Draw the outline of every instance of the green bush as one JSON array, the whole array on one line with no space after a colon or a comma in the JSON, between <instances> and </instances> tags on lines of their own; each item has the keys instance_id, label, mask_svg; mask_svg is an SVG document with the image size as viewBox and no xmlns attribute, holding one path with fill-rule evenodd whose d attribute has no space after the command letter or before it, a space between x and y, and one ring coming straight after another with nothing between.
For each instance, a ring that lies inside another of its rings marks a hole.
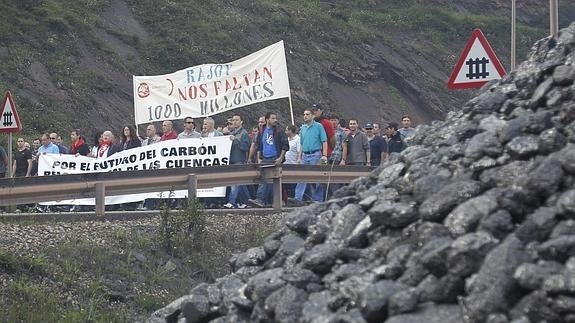
<instances>
[{"instance_id":1,"label":"green bush","mask_svg":"<svg viewBox=\"0 0 575 323\"><path fill-rule=\"evenodd\" d=\"M171 199L163 200L160 210L160 224L158 230L159 241L161 246L172 256L181 256L185 255L186 251L191 248L199 248L202 240L202 235L205 229L206 221L202 205L197 199L191 199L185 202L182 210L172 211L168 204Z\"/></svg>"}]
</instances>

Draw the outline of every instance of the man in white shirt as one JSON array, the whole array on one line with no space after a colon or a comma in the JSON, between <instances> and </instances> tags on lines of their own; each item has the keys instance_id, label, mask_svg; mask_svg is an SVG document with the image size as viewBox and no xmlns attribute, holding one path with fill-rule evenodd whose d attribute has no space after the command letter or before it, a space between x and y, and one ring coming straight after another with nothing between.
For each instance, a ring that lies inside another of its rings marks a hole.
<instances>
[{"instance_id":1,"label":"man in white shirt","mask_svg":"<svg viewBox=\"0 0 575 323\"><path fill-rule=\"evenodd\" d=\"M415 130L412 126L411 116L407 115L403 115L401 119L401 128L397 129L401 136L401 138L404 142L408 143L415 132Z\"/></svg>"},{"instance_id":2,"label":"man in white shirt","mask_svg":"<svg viewBox=\"0 0 575 323\"><path fill-rule=\"evenodd\" d=\"M301 150L301 145L300 138L297 132L297 127L294 125L288 125L286 128L286 135L288 136L289 148L285 155L285 159L284 164L298 164L298 155Z\"/></svg>"},{"instance_id":3,"label":"man in white shirt","mask_svg":"<svg viewBox=\"0 0 575 323\"><path fill-rule=\"evenodd\" d=\"M149 124L146 129L146 133L147 139L146 139L142 142L142 146L149 145L160 142L161 137L157 134L156 128L153 124Z\"/></svg>"},{"instance_id":4,"label":"man in white shirt","mask_svg":"<svg viewBox=\"0 0 575 323\"><path fill-rule=\"evenodd\" d=\"M195 131L195 125L194 121L192 117L186 117L184 120L184 131L182 132L178 135L178 139L191 138L201 138L201 134L199 132Z\"/></svg>"},{"instance_id":5,"label":"man in white shirt","mask_svg":"<svg viewBox=\"0 0 575 323\"><path fill-rule=\"evenodd\" d=\"M224 134L216 129L215 128L215 122L213 118L209 117L206 117L203 122L203 126L202 130L201 137L210 137L221 136Z\"/></svg>"}]
</instances>

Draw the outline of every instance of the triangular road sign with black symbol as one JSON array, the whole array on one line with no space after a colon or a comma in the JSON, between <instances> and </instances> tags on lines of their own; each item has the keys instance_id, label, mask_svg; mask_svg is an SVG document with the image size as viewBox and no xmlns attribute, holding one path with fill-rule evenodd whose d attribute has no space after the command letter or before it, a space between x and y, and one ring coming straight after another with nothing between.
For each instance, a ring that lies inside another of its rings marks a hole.
<instances>
[{"instance_id":1,"label":"triangular road sign with black symbol","mask_svg":"<svg viewBox=\"0 0 575 323\"><path fill-rule=\"evenodd\" d=\"M0 119L0 133L21 132L22 128L18 114L16 110L16 107L13 101L11 93L8 90L5 95L1 106Z\"/></svg>"},{"instance_id":2,"label":"triangular road sign with black symbol","mask_svg":"<svg viewBox=\"0 0 575 323\"><path fill-rule=\"evenodd\" d=\"M450 89L455 89L478 88L482 86L489 81L500 79L507 73L480 29L475 29L472 33L448 81L447 86Z\"/></svg>"}]
</instances>

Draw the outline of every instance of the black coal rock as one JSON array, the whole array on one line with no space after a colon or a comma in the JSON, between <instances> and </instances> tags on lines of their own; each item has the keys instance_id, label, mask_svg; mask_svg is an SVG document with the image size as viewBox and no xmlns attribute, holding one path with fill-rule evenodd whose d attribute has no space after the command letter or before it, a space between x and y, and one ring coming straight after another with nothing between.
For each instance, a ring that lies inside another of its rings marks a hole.
<instances>
[{"instance_id":1,"label":"black coal rock","mask_svg":"<svg viewBox=\"0 0 575 323\"><path fill-rule=\"evenodd\" d=\"M419 209L420 216L423 220L430 221L441 221L451 210L455 206L477 195L481 192L481 187L479 183L474 181L460 181L448 185L444 187L436 193L427 198L421 205Z\"/></svg>"},{"instance_id":2,"label":"black coal rock","mask_svg":"<svg viewBox=\"0 0 575 323\"><path fill-rule=\"evenodd\" d=\"M510 312L512 318L526 318L531 322L550 322L559 323L563 322L560 315L552 309L549 300L542 291L535 291L522 298Z\"/></svg>"},{"instance_id":3,"label":"black coal rock","mask_svg":"<svg viewBox=\"0 0 575 323\"><path fill-rule=\"evenodd\" d=\"M553 74L553 78L554 82L558 85L569 85L574 82L575 78L575 66L563 65L564 66L559 66L554 70Z\"/></svg>"},{"instance_id":4,"label":"black coal rock","mask_svg":"<svg viewBox=\"0 0 575 323\"><path fill-rule=\"evenodd\" d=\"M508 233L512 231L514 227L512 222L512 218L510 214L505 210L498 210L481 219L478 229L484 231L488 232L497 239L502 240Z\"/></svg>"},{"instance_id":5,"label":"black coal rock","mask_svg":"<svg viewBox=\"0 0 575 323\"><path fill-rule=\"evenodd\" d=\"M568 257L575 256L575 236L568 236L564 235L557 238L548 241L540 245L538 249L539 254L542 259L552 260L556 260L561 262L565 261Z\"/></svg>"},{"instance_id":6,"label":"black coal rock","mask_svg":"<svg viewBox=\"0 0 575 323\"><path fill-rule=\"evenodd\" d=\"M414 222L417 218L417 213L415 207L415 202L395 202L384 201L375 204L368 212L370 216L372 224L377 226L379 225L383 225L396 228L401 228Z\"/></svg>"},{"instance_id":7,"label":"black coal rock","mask_svg":"<svg viewBox=\"0 0 575 323\"><path fill-rule=\"evenodd\" d=\"M451 245L451 248L446 259L450 273L463 277L467 276L477 271L483 263L484 258L492 248L496 246L499 241L487 233L479 231L462 236L454 241Z\"/></svg>"},{"instance_id":8,"label":"black coal rock","mask_svg":"<svg viewBox=\"0 0 575 323\"><path fill-rule=\"evenodd\" d=\"M416 308L419 301L419 291L415 288L410 288L398 292L391 296L388 302L388 312L390 316L413 311Z\"/></svg>"},{"instance_id":9,"label":"black coal rock","mask_svg":"<svg viewBox=\"0 0 575 323\"><path fill-rule=\"evenodd\" d=\"M415 312L412 313L394 316L384 322L387 323L411 323L415 322L438 323L460 323L464 321L460 311L460 307L457 305L436 305L432 303L427 303L417 308Z\"/></svg>"},{"instance_id":10,"label":"black coal rock","mask_svg":"<svg viewBox=\"0 0 575 323\"><path fill-rule=\"evenodd\" d=\"M463 315L469 318L470 322L480 322L486 319L490 313L499 312L508 310L511 304L515 301L514 296L517 292L517 287L512 276L518 266L527 261L527 256L522 242L514 236L510 236L501 244L492 250L487 256L473 281L473 283L467 296L461 299L463 306Z\"/></svg>"},{"instance_id":11,"label":"black coal rock","mask_svg":"<svg viewBox=\"0 0 575 323\"><path fill-rule=\"evenodd\" d=\"M387 308L389 300L393 295L405 288L403 285L392 281L383 280L373 285L368 286L360 292L358 299L358 306L364 318L369 322L380 322L387 317Z\"/></svg>"},{"instance_id":12,"label":"black coal rock","mask_svg":"<svg viewBox=\"0 0 575 323\"><path fill-rule=\"evenodd\" d=\"M521 226L517 229L515 233L518 238L525 242L527 242L535 240L542 241L546 240L554 228L558 221L556 217L557 216L557 212L555 208L543 207L538 209L533 213L528 216Z\"/></svg>"},{"instance_id":13,"label":"black coal rock","mask_svg":"<svg viewBox=\"0 0 575 323\"><path fill-rule=\"evenodd\" d=\"M514 274L514 277L519 285L523 288L527 290L534 290L541 289L546 278L553 275L561 272L563 268L561 264L557 262L547 261L541 261L536 264L527 263L523 264L517 268Z\"/></svg>"},{"instance_id":14,"label":"black coal rock","mask_svg":"<svg viewBox=\"0 0 575 323\"><path fill-rule=\"evenodd\" d=\"M562 221L560 222L554 227L552 233L551 231L550 239L554 239L559 237L563 235L575 235L575 220L565 220L567 221Z\"/></svg>"},{"instance_id":15,"label":"black coal rock","mask_svg":"<svg viewBox=\"0 0 575 323\"><path fill-rule=\"evenodd\" d=\"M252 300L256 302L265 300L268 296L276 290L284 286L287 283L282 278L284 270L280 268L274 268L276 269L271 269L258 273L249 279L244 292L245 296Z\"/></svg>"},{"instance_id":16,"label":"black coal rock","mask_svg":"<svg viewBox=\"0 0 575 323\"><path fill-rule=\"evenodd\" d=\"M567 272L556 274L545 279L543 286L543 290L551 295L558 294L575 295L575 272L567 271Z\"/></svg>"},{"instance_id":17,"label":"black coal rock","mask_svg":"<svg viewBox=\"0 0 575 323\"><path fill-rule=\"evenodd\" d=\"M307 251L303 257L301 264L304 269L308 269L317 274L323 275L329 272L334 264L337 258L338 249L335 245L326 243L321 245L314 246L311 250Z\"/></svg>"},{"instance_id":18,"label":"black coal rock","mask_svg":"<svg viewBox=\"0 0 575 323\"><path fill-rule=\"evenodd\" d=\"M569 218L575 219L575 189L574 189L567 191L562 194L557 202L557 206L559 211L564 217Z\"/></svg>"},{"instance_id":19,"label":"black coal rock","mask_svg":"<svg viewBox=\"0 0 575 323\"><path fill-rule=\"evenodd\" d=\"M481 220L497 209L498 205L496 197L485 194L471 199L457 206L447 217L444 222L445 225L454 236L460 236L470 232L474 231Z\"/></svg>"},{"instance_id":20,"label":"black coal rock","mask_svg":"<svg viewBox=\"0 0 575 323\"><path fill-rule=\"evenodd\" d=\"M298 321L297 320L302 314L303 303L307 300L308 294L303 290L290 285L287 285L277 290L265 300L265 309L273 314L275 321L287 323Z\"/></svg>"}]
</instances>

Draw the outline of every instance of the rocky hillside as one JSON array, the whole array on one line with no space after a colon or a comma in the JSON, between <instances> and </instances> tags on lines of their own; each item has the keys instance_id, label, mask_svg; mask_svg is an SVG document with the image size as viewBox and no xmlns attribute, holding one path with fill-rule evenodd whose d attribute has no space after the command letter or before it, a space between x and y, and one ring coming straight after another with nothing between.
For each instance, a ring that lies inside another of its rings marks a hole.
<instances>
[{"instance_id":1,"label":"rocky hillside","mask_svg":"<svg viewBox=\"0 0 575 323\"><path fill-rule=\"evenodd\" d=\"M419 322L575 322L575 26L574 22L556 38L546 38L536 43L532 55L516 71L488 87L445 120L418 127L412 145L400 155L395 154L378 169L336 192L334 199L296 210L285 218L283 228L269 236L263 245L237 255L229 260L234 272L209 284L201 284L186 295L153 314L148 322L176 322L184 318L189 322L376 322L398 323Z\"/></svg>"},{"instance_id":2,"label":"rocky hillside","mask_svg":"<svg viewBox=\"0 0 575 323\"><path fill-rule=\"evenodd\" d=\"M418 124L443 117L470 97L471 91L447 91L445 83L464 44L473 28L482 28L504 64L508 66L509 28L507 1L462 1L458 4L448 1L376 1L279 1L247 0L229 1L75 0L23 0L3 2L0 6L0 90L13 90L27 136L59 129L83 128L89 133L110 128L116 131L123 125L133 122L132 75L162 74L202 63L231 61L279 40L285 41L292 93L297 116L310 102L321 102L330 109L341 112L344 117L359 116L363 120L397 120L403 112L411 113ZM519 58L524 57L532 43L546 34L547 7L536 1L522 1L519 5ZM251 124L261 112L271 109L280 111L283 120L288 120L288 100L278 100L243 109ZM573 0L561 1L560 21L563 26L575 18Z\"/></svg>"}]
</instances>

